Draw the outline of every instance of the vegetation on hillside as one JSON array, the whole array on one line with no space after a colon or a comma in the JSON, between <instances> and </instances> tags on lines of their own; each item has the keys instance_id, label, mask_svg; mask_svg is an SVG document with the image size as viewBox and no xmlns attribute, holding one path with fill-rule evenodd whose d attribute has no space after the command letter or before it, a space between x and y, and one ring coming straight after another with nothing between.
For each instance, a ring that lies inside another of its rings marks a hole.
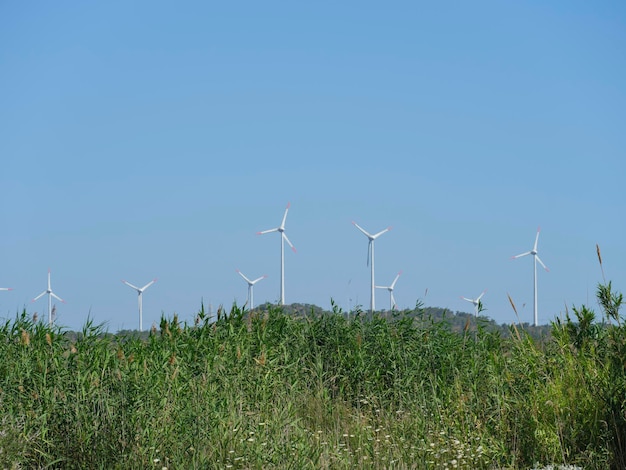
<instances>
[{"instance_id":1,"label":"vegetation on hillside","mask_svg":"<svg viewBox=\"0 0 626 470\"><path fill-rule=\"evenodd\" d=\"M479 315L458 311L454 312L447 308L424 306L422 301L418 300L414 309L408 309L400 311L395 310L391 312L387 310L376 311L376 317L392 320L399 318L414 318L418 321L423 318L428 318L428 322L444 322L453 332L476 331L479 324L482 329L492 332L496 332L505 337L511 336L511 324L499 324L484 314L485 310L480 306ZM315 316L331 313L315 305L294 303L280 307L284 314L292 316ZM525 330L527 334L536 339L541 340L550 336L552 329L551 325L540 325L536 327L528 323L521 323L517 327ZM369 314L358 305L353 312L340 312L349 319L360 318L364 319L369 318ZM267 303L254 308L261 312L266 312L277 307L273 304ZM333 308L334 313L339 313L339 309Z\"/></svg>"}]
</instances>

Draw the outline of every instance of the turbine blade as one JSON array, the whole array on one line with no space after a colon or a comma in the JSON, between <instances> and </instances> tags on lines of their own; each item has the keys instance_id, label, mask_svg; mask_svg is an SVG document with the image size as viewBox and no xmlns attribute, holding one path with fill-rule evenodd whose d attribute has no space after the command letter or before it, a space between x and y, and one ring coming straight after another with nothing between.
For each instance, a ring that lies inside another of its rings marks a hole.
<instances>
[{"instance_id":1,"label":"turbine blade","mask_svg":"<svg viewBox=\"0 0 626 470\"><path fill-rule=\"evenodd\" d=\"M535 241L533 251L537 252L538 240L540 231L540 227L538 227Z\"/></svg>"},{"instance_id":2,"label":"turbine blade","mask_svg":"<svg viewBox=\"0 0 626 470\"><path fill-rule=\"evenodd\" d=\"M391 302L394 309L395 307L396 309L397 305L392 291L390 294Z\"/></svg>"},{"instance_id":3,"label":"turbine blade","mask_svg":"<svg viewBox=\"0 0 626 470\"><path fill-rule=\"evenodd\" d=\"M399 278L402 273L402 271L400 271L395 278L390 287L391 287L392 290L395 286L395 285Z\"/></svg>"},{"instance_id":4,"label":"turbine blade","mask_svg":"<svg viewBox=\"0 0 626 470\"><path fill-rule=\"evenodd\" d=\"M288 203L286 207L285 211L280 227L282 229L284 229L285 224L287 216L288 211L290 207L290 203Z\"/></svg>"},{"instance_id":5,"label":"turbine blade","mask_svg":"<svg viewBox=\"0 0 626 470\"><path fill-rule=\"evenodd\" d=\"M33 299L32 298L32 302L34 302L41 298L41 297L47 293L47 291L45 291L43 292Z\"/></svg>"},{"instance_id":6,"label":"turbine blade","mask_svg":"<svg viewBox=\"0 0 626 470\"><path fill-rule=\"evenodd\" d=\"M63 303L67 303L65 301L52 292L49 294L54 298L58 300Z\"/></svg>"},{"instance_id":7,"label":"turbine blade","mask_svg":"<svg viewBox=\"0 0 626 470\"><path fill-rule=\"evenodd\" d=\"M295 254L296 250L292 243L290 241L285 233L283 232L282 234L283 238L288 244Z\"/></svg>"},{"instance_id":8,"label":"turbine blade","mask_svg":"<svg viewBox=\"0 0 626 470\"><path fill-rule=\"evenodd\" d=\"M138 291L140 291L140 289L134 285L124 280L122 280L123 283L132 288Z\"/></svg>"},{"instance_id":9,"label":"turbine blade","mask_svg":"<svg viewBox=\"0 0 626 470\"><path fill-rule=\"evenodd\" d=\"M241 271L237 270L236 271L249 285L251 282Z\"/></svg>"},{"instance_id":10,"label":"turbine blade","mask_svg":"<svg viewBox=\"0 0 626 470\"><path fill-rule=\"evenodd\" d=\"M512 259L515 259L532 254L532 253L533 252L529 251L518 255L512 256L511 260Z\"/></svg>"},{"instance_id":11,"label":"turbine blade","mask_svg":"<svg viewBox=\"0 0 626 470\"><path fill-rule=\"evenodd\" d=\"M475 301L472 299L461 296L460 298L466 301L473 303Z\"/></svg>"},{"instance_id":12,"label":"turbine blade","mask_svg":"<svg viewBox=\"0 0 626 470\"><path fill-rule=\"evenodd\" d=\"M255 284L261 280L266 278L268 276L264 275L258 278L253 281L251 281L251 284Z\"/></svg>"},{"instance_id":13,"label":"turbine blade","mask_svg":"<svg viewBox=\"0 0 626 470\"><path fill-rule=\"evenodd\" d=\"M477 301L478 301L482 298L485 293L486 293L487 289L485 289L479 296L476 300Z\"/></svg>"},{"instance_id":14,"label":"turbine blade","mask_svg":"<svg viewBox=\"0 0 626 470\"><path fill-rule=\"evenodd\" d=\"M535 255L535 256L537 260L545 270L549 272L549 270L541 260L538 255Z\"/></svg>"},{"instance_id":15,"label":"turbine blade","mask_svg":"<svg viewBox=\"0 0 626 470\"><path fill-rule=\"evenodd\" d=\"M156 279L154 279L140 289L142 292L153 284L158 280Z\"/></svg>"},{"instance_id":16,"label":"turbine blade","mask_svg":"<svg viewBox=\"0 0 626 470\"><path fill-rule=\"evenodd\" d=\"M372 236L372 238L376 239L377 238L381 235L391 230L392 229L391 225L390 227L388 227L383 230Z\"/></svg>"},{"instance_id":17,"label":"turbine blade","mask_svg":"<svg viewBox=\"0 0 626 470\"><path fill-rule=\"evenodd\" d=\"M0 291L8 291L13 290L13 288L0 288Z\"/></svg>"},{"instance_id":18,"label":"turbine blade","mask_svg":"<svg viewBox=\"0 0 626 470\"><path fill-rule=\"evenodd\" d=\"M352 224L358 229L366 236L370 239L372 239L373 238L371 234L370 234L361 227L355 222L353 220Z\"/></svg>"},{"instance_id":19,"label":"turbine blade","mask_svg":"<svg viewBox=\"0 0 626 470\"><path fill-rule=\"evenodd\" d=\"M369 266L370 264L371 254L372 240L371 238L369 239L367 257L367 261L366 265Z\"/></svg>"},{"instance_id":20,"label":"turbine blade","mask_svg":"<svg viewBox=\"0 0 626 470\"><path fill-rule=\"evenodd\" d=\"M263 231L260 231L255 234L260 235L261 235L273 232L275 232L279 231L279 228L274 228L272 229L267 230Z\"/></svg>"}]
</instances>

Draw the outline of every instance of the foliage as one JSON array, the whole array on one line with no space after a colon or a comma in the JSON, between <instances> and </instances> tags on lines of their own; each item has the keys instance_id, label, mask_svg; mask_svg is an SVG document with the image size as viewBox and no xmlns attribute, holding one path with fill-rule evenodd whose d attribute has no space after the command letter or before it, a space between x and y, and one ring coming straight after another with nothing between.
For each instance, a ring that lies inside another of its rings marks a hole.
<instances>
[{"instance_id":1,"label":"foliage","mask_svg":"<svg viewBox=\"0 0 626 470\"><path fill-rule=\"evenodd\" d=\"M503 332L481 317L466 316L461 326L456 315L424 308L419 302L413 310L365 319L359 310L346 314L334 305L333 313L306 308L290 315L274 305L249 312L234 305L228 313L220 308L216 321L201 308L193 325L181 324L177 318L162 318L159 326L143 336L127 332L111 336L90 321L76 334L31 321L25 312L0 327L0 414L0 464L4 468L417 468L529 468L537 464L574 464L590 468L626 468L626 368L626 331L619 315L622 298L608 282L597 289L604 322L597 324L594 312L584 305L551 325L552 335L539 340L515 324Z\"/></svg>"}]
</instances>

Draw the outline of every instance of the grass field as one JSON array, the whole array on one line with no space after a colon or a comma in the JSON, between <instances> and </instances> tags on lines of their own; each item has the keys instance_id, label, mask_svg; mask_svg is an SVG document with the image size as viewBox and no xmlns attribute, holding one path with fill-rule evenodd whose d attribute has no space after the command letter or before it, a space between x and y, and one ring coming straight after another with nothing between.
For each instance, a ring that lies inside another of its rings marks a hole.
<instances>
[{"instance_id":1,"label":"grass field","mask_svg":"<svg viewBox=\"0 0 626 470\"><path fill-rule=\"evenodd\" d=\"M462 333L452 331L446 323L427 318L419 307L390 318L366 318L359 312L348 315L338 311L317 315L287 316L277 307L259 315L233 307L230 312L221 311L217 320L209 319L202 308L193 326L180 324L175 317L166 319L147 336L107 334L89 322L78 335L32 322L25 312L0 327L0 464L1 468L169 468L399 468L530 468L537 465L568 463L591 469L626 468L626 329L618 313L622 298L606 283L598 286L598 299L603 311L596 315L586 307L573 310L572 317L553 324L550 338L538 341L514 326L506 337L472 320Z\"/></svg>"}]
</instances>

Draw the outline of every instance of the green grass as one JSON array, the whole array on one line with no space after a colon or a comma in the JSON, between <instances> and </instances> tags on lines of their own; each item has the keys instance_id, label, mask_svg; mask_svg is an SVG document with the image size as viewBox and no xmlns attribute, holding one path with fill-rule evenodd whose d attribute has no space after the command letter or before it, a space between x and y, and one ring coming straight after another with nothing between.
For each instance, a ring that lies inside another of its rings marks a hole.
<instances>
[{"instance_id":1,"label":"green grass","mask_svg":"<svg viewBox=\"0 0 626 470\"><path fill-rule=\"evenodd\" d=\"M277 306L260 315L234 307L212 322L201 309L194 325L180 324L176 318L162 319L159 330L152 331L147 339L131 334L111 336L89 322L78 335L32 322L25 312L0 327L0 468L264 468L399 468L530 468L534 465L567 463L598 469L626 467L626 330L619 316L621 296L613 292L610 283L599 286L598 296L608 323L598 323L589 308L574 309L575 318L553 323L551 339L538 341L514 326L506 337L473 320L462 333L454 331L446 323L425 317L419 307L390 319L333 313L287 317Z\"/></svg>"}]
</instances>

